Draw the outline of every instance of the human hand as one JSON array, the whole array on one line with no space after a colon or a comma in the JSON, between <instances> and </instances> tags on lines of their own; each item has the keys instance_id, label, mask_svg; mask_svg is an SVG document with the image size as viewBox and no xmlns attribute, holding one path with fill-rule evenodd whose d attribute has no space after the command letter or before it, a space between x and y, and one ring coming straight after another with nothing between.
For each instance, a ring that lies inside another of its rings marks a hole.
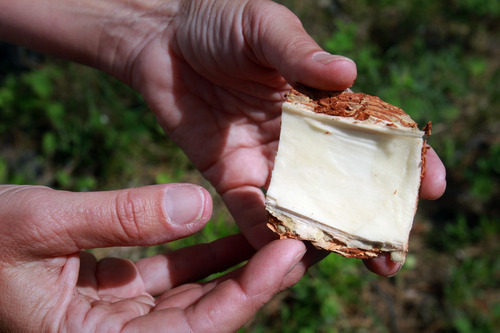
<instances>
[{"instance_id":1,"label":"human hand","mask_svg":"<svg viewBox=\"0 0 500 333\"><path fill-rule=\"evenodd\" d=\"M280 109L284 92L297 82L317 88L329 90L341 90L351 86L356 77L356 66L351 60L324 52L304 30L298 18L284 7L268 0L165 0L161 2L141 0L121 1L88 0L69 5L64 1L0 1L0 37L14 42L23 41L28 46L97 67L125 82L141 92L169 136L177 142L207 179L216 187L248 241L257 249L276 237L267 229L262 190L269 182L278 141L280 122ZM427 172L422 184L421 199L431 199L439 197L445 189L445 168L435 153L431 149L428 153ZM385 260L372 260L367 262L369 268L378 274L390 275L400 268ZM310 263L325 255L314 251L308 251Z\"/></svg>"},{"instance_id":2,"label":"human hand","mask_svg":"<svg viewBox=\"0 0 500 333\"><path fill-rule=\"evenodd\" d=\"M184 1L178 12L156 38L149 36L150 41L134 59L130 83L143 94L168 134L180 145L196 166L220 193L243 233L255 248L259 248L276 237L267 229L262 188L267 187L273 166L274 155L277 147L280 122L280 108L284 92L290 88L289 84L297 82L318 88L340 91L351 86L356 76L356 66L351 60L325 53L303 29L298 19L285 8L270 1L213 1ZM428 151L428 171L422 185L421 199L439 198L445 187L444 168L434 151ZM366 261L368 269L382 275L393 275L401 266L383 258ZM309 251L317 260L325 254Z\"/></svg>"},{"instance_id":3,"label":"human hand","mask_svg":"<svg viewBox=\"0 0 500 333\"><path fill-rule=\"evenodd\" d=\"M196 245L163 255L142 259L135 263L125 259L107 258L97 262L93 255L83 249L112 246L155 245L193 234L202 228L210 217L212 206L209 194L201 188L187 184L169 184L109 192L75 193L56 191L44 187L22 186L0 186L0 241L3 247L0 256L0 331L17 332L99 332L104 331L143 332L184 331L207 332L233 332L243 325L265 303L275 294L297 282L301 275L295 274L293 268L305 252L304 243L293 240L281 240L270 243L254 255L245 266L207 283L193 283L213 273L222 271L249 258L255 252L242 235L235 235L207 244Z\"/></svg>"}]
</instances>

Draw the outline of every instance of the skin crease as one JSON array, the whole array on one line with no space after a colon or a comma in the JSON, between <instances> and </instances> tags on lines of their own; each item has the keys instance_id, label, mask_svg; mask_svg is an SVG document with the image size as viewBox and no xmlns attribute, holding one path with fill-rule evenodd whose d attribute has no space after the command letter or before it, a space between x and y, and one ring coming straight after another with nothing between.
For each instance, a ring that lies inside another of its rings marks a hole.
<instances>
[{"instance_id":1,"label":"skin crease","mask_svg":"<svg viewBox=\"0 0 500 333\"><path fill-rule=\"evenodd\" d=\"M195 185L171 184L108 192L72 193L31 186L0 186L0 294L0 330L11 331L55 332L156 331L234 332L278 292L298 282L309 266L328 255L295 240L277 240L265 225L264 197L261 188L268 186L279 135L280 109L284 92L297 82L322 89L341 90L352 86L357 74L354 62L345 58L326 54L304 30L299 20L284 7L270 1L259 0L153 1L77 1L69 5L63 1L0 0L0 37L11 42L21 41L27 46L98 68L130 85L142 94L168 135L176 142L221 195L243 234L134 262L110 258L98 261L83 249L114 246L148 246L168 242L198 232L208 221L213 208L209 194ZM428 150L426 177L422 180L421 199L435 199L443 193L445 186L445 169L434 150ZM384 257L364 262L371 271L382 275L392 275L400 269ZM207 283L195 283L201 278L250 259L243 267ZM170 215L168 207L191 207L193 214ZM168 192L180 187L181 191Z\"/></svg>"}]
</instances>

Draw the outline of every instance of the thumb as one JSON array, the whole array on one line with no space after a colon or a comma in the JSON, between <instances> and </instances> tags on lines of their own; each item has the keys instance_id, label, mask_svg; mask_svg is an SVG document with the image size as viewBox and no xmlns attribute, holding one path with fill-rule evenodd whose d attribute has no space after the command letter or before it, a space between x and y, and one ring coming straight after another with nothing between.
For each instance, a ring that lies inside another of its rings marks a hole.
<instances>
[{"instance_id":1,"label":"thumb","mask_svg":"<svg viewBox=\"0 0 500 333\"><path fill-rule=\"evenodd\" d=\"M326 52L307 34L298 18L286 8L280 5L270 3L270 8L265 15L259 14L259 29L255 29L258 36L254 36L257 53L272 67L277 69L290 84L301 83L314 88L337 91L343 90L352 86L357 76L356 65L351 59L337 55L333 55Z\"/></svg>"},{"instance_id":2,"label":"thumb","mask_svg":"<svg viewBox=\"0 0 500 333\"><path fill-rule=\"evenodd\" d=\"M202 229L212 213L212 202L209 193L201 187L190 184L167 184L113 191L78 193L58 191L43 187L18 186L5 190L5 187L0 187L0 220L4 231L8 230L19 251L19 244L26 245L27 250L46 255L60 255L74 253L82 249L116 246L149 246L163 243L188 236Z\"/></svg>"}]
</instances>

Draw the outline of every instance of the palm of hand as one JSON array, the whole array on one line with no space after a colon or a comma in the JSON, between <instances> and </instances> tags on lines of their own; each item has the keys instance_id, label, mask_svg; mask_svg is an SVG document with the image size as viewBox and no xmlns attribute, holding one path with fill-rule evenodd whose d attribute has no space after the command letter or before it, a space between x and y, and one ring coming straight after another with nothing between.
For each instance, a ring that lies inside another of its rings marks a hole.
<instances>
[{"instance_id":1,"label":"palm of hand","mask_svg":"<svg viewBox=\"0 0 500 333\"><path fill-rule=\"evenodd\" d=\"M253 251L240 235L235 235L207 244L197 245L166 254L140 260L136 263L123 259L107 258L97 262L93 255L84 251L71 255L48 259L30 266L36 273L16 281L16 290L37 290L31 296L31 320L22 322L24 328L31 331L96 332L113 330L130 331L175 332L179 331L212 332L230 332L239 329L266 302L277 292L297 282L302 273L289 272L301 256L294 258L298 244L292 240L288 242L274 242L255 255L245 266L207 283L191 283L205 276L225 269L250 257ZM8 274L14 274L18 270L25 270L23 264L12 269ZM273 264L278 255L286 265ZM18 302L14 301L9 305L15 309ZM269 265L273 265L274 270L265 270ZM14 319L18 312L14 311Z\"/></svg>"},{"instance_id":2,"label":"palm of hand","mask_svg":"<svg viewBox=\"0 0 500 333\"><path fill-rule=\"evenodd\" d=\"M143 95L168 135L181 147L194 164L215 187L222 197L246 238L254 248L260 248L275 237L267 228L262 188L268 184L279 133L280 107L285 91L291 87L286 82L299 82L316 87L332 90L346 89L352 84L356 76L355 64L343 58L329 55L325 62L325 54L303 29L297 18L283 7L268 1L187 1L180 14L175 17L144 46L139 56L131 61L134 80L129 80ZM444 167L435 153L431 149L427 156L427 172L422 184L421 199L437 198L445 191ZM399 266L381 260L368 267L381 275L394 274Z\"/></svg>"},{"instance_id":3,"label":"palm of hand","mask_svg":"<svg viewBox=\"0 0 500 333\"><path fill-rule=\"evenodd\" d=\"M260 188L265 187L270 177L279 134L280 106L285 91L291 87L286 82L298 82L324 89L339 90L349 88L356 76L355 65L344 58L329 55L325 62L325 54L303 29L297 18L283 7L268 1L242 1L189 1L181 15L145 47L134 67L137 79L133 84L141 91L167 133L178 143L195 165L218 190L239 226L251 244L257 249L274 237L265 227L264 197ZM432 148L427 154L427 170L421 186L421 199L437 199L445 189L445 169Z\"/></svg>"},{"instance_id":4,"label":"palm of hand","mask_svg":"<svg viewBox=\"0 0 500 333\"><path fill-rule=\"evenodd\" d=\"M279 135L280 107L285 91L290 88L284 78L263 59L259 60L258 51L250 48L247 38L257 38L244 35L244 16L238 2L230 3L224 2L226 19L220 19L227 29L220 28L216 16L198 12L196 17L184 18L171 34L168 41L157 40L149 44L143 53L143 61L138 61L137 70L146 80L136 83L169 136L184 150L194 164L213 185L222 196L241 229L251 243L258 248L274 238L265 226L264 197L260 189L266 186L272 170L272 165ZM202 16L215 18L200 29L197 19ZM167 50L158 48L168 45Z\"/></svg>"},{"instance_id":5,"label":"palm of hand","mask_svg":"<svg viewBox=\"0 0 500 333\"><path fill-rule=\"evenodd\" d=\"M80 250L100 247L162 244L196 232L207 222L208 215L189 223L180 224L163 210L167 200L182 206L183 197L168 197L167 193L180 189L178 185L167 184L118 191L73 193L32 186L1 186L0 191L0 206L5 207L0 214L1 234L4 250L0 254L0 288L2 292L0 331L21 330L25 331L96 332L113 330L134 331L188 331L217 332L234 331L243 325L265 303L279 291L297 282L304 272L304 267L297 264L305 252L304 245L300 241L290 240L272 242L256 253L240 233L205 244L200 244L133 262L124 259L108 258L98 262L90 253ZM193 283L214 273L221 272L252 257L246 265L206 283ZM211 201L202 203L193 209L211 213ZM181 188L194 190L191 185L184 184Z\"/></svg>"},{"instance_id":6,"label":"palm of hand","mask_svg":"<svg viewBox=\"0 0 500 333\"><path fill-rule=\"evenodd\" d=\"M65 319L61 321L60 329L71 332L82 331L104 331L108 328L128 330L141 330L162 331L167 323L169 331L185 331L196 328L202 331L210 331L216 327L203 327L211 322L203 317L219 304L229 301L223 297L236 289L242 289L237 278L239 274L233 274L206 284L182 282L193 281L205 274L206 267L197 266L192 262L188 268L170 272L159 281L158 275L165 271L164 265L168 266L172 261L187 260L184 256L191 250L185 249L176 253L144 259L135 264L130 261L116 258L107 258L97 262L93 256L87 252L80 252L80 271L76 285L72 276L76 270L71 270L72 260L77 264L78 258L70 258L64 267L70 276L66 279L69 289L73 287L77 296L71 295L67 308L61 307ZM245 249L240 249L239 258L231 259L244 260L251 253ZM241 322L235 318L238 323L224 323L227 327L241 326ZM233 239L219 246L235 245ZM198 248L196 252L203 251L208 249ZM210 260L213 265L221 264ZM212 270L222 267L210 267ZM242 316L239 312L234 317ZM204 257L205 260L215 259Z\"/></svg>"}]
</instances>

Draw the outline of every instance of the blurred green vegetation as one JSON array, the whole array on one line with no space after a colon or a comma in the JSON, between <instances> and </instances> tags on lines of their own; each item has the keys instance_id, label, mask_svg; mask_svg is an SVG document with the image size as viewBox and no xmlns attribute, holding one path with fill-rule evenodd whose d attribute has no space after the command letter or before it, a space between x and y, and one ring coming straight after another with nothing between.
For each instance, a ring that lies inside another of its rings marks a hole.
<instances>
[{"instance_id":1,"label":"blurred green vegetation","mask_svg":"<svg viewBox=\"0 0 500 333\"><path fill-rule=\"evenodd\" d=\"M358 77L353 90L372 94L401 107L421 124L433 121L433 134L429 142L442 158L447 168L448 188L442 199L432 202L421 202L410 240L410 254L402 271L394 278L380 278L368 273L359 261L332 255L311 269L298 285L280 294L241 330L247 332L493 332L500 329L500 232L500 2L484 0L406 1L330 0L281 0L301 18L305 27L321 45L331 52L351 57L358 65ZM103 190L167 182L190 181L209 186L175 145L163 133L140 97L130 89L101 73L85 67L38 55L22 49L1 44L0 83L0 179L1 183L38 184L74 191ZM230 217L217 196L213 220L201 233L187 239L149 249L133 249L123 255L134 258L201 242L208 242L237 231Z\"/></svg>"}]
</instances>

